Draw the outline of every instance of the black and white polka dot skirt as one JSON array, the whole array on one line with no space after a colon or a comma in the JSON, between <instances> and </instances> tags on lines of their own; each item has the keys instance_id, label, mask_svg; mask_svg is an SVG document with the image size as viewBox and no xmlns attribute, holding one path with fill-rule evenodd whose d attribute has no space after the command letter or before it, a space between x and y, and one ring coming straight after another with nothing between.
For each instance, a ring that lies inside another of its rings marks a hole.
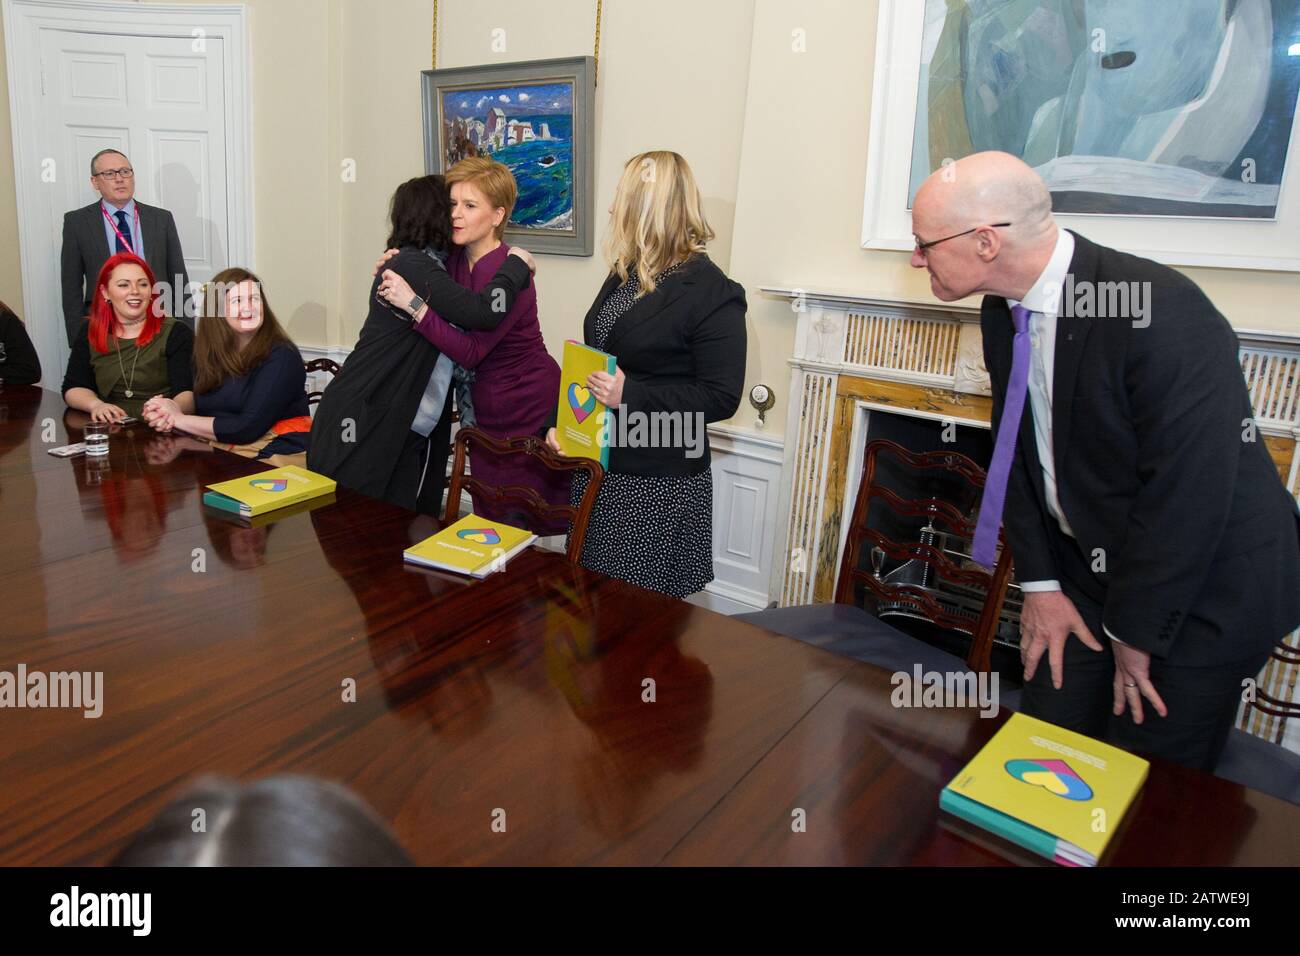
<instances>
[{"instance_id":1,"label":"black and white polka dot skirt","mask_svg":"<svg viewBox=\"0 0 1300 956\"><path fill-rule=\"evenodd\" d=\"M582 565L647 589L683 598L700 590L713 579L712 546L712 509L713 487L711 469L688 477L659 477L612 473L605 475L590 518L581 559ZM586 474L578 473L573 483L572 500L576 507L586 486Z\"/></svg>"}]
</instances>

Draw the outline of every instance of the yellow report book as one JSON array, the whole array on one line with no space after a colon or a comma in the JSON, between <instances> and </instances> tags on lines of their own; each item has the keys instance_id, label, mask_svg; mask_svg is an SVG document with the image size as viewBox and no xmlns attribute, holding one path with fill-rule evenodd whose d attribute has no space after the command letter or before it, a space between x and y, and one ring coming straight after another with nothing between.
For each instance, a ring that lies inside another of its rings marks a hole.
<instances>
[{"instance_id":1,"label":"yellow report book","mask_svg":"<svg viewBox=\"0 0 1300 956\"><path fill-rule=\"evenodd\" d=\"M1060 864L1070 866L1095 866L1148 775L1149 763L1125 751L1017 712L941 793L941 809Z\"/></svg>"},{"instance_id":2,"label":"yellow report book","mask_svg":"<svg viewBox=\"0 0 1300 956\"><path fill-rule=\"evenodd\" d=\"M405 550L404 560L418 565L483 578L501 567L515 555L536 540L536 536L528 531L482 518L471 513L447 528Z\"/></svg>"},{"instance_id":3,"label":"yellow report book","mask_svg":"<svg viewBox=\"0 0 1300 956\"><path fill-rule=\"evenodd\" d=\"M616 365L616 357L569 339L564 346L560 391L558 399L556 425L557 439L563 454L570 457L583 457L599 461L603 467L608 467L608 444L602 441L605 408L586 387L587 376L599 370L613 375Z\"/></svg>"},{"instance_id":4,"label":"yellow report book","mask_svg":"<svg viewBox=\"0 0 1300 956\"><path fill-rule=\"evenodd\" d=\"M203 497L204 504L248 518L334 492L337 483L332 479L296 466L286 466L210 485Z\"/></svg>"}]
</instances>

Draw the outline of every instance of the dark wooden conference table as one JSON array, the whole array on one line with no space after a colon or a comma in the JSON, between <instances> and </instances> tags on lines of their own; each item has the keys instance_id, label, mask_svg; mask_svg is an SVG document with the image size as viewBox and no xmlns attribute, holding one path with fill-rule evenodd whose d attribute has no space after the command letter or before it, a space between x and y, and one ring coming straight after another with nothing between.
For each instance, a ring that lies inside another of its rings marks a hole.
<instances>
[{"instance_id":1,"label":"dark wooden conference table","mask_svg":"<svg viewBox=\"0 0 1300 956\"><path fill-rule=\"evenodd\" d=\"M974 710L895 710L887 672L568 564L562 555L533 548L481 582L405 567L402 549L438 530L434 520L340 489L333 502L253 528L224 519L200 505L203 485L257 471L257 463L132 426L113 435L105 464L50 456L46 449L81 438L56 392L3 385L0 401L0 670L103 671L103 716L64 709L0 709L0 864L106 864L151 817L198 775L216 773L246 779L290 771L340 781L367 799L421 864L859 864L1006 865L1009 858L970 838L938 811L938 793L1006 718L980 719ZM1300 864L1300 810L1286 803L1202 773L1158 762L1104 863L1117 865ZM655 680L655 702L642 702L645 679ZM355 702L343 701L346 680L355 680ZM803 833L791 826L799 809L807 816Z\"/></svg>"}]
</instances>

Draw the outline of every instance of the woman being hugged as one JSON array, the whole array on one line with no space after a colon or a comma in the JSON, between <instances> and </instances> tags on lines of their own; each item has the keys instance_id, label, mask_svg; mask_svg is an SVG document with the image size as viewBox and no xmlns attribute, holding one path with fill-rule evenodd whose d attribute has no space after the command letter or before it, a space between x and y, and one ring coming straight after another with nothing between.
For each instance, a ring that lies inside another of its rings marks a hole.
<instances>
[{"instance_id":1,"label":"woman being hugged","mask_svg":"<svg viewBox=\"0 0 1300 956\"><path fill-rule=\"evenodd\" d=\"M449 276L443 264L451 245L449 195L441 176L431 175L408 180L395 190L390 211L391 229L387 245L401 250L370 286L369 309L357 343L338 374L325 390L313 421L308 468L334 478L340 485L425 514L439 515L449 447L453 361L421 336L411 333L411 312L420 312L425 304L462 328L489 331L499 326L531 279L532 257L523 249L511 249L479 296L460 286ZM402 294L397 294L395 278L402 279Z\"/></svg>"},{"instance_id":2,"label":"woman being hugged","mask_svg":"<svg viewBox=\"0 0 1300 956\"><path fill-rule=\"evenodd\" d=\"M155 278L146 261L127 252L112 255L100 269L90 315L74 341L62 388L68 406L89 413L92 421L118 421L127 416L139 417L147 400L159 394L175 400L179 409L193 412L192 359L193 335L187 326L163 314L163 303L155 287Z\"/></svg>"},{"instance_id":3,"label":"woman being hugged","mask_svg":"<svg viewBox=\"0 0 1300 956\"><path fill-rule=\"evenodd\" d=\"M305 369L300 352L278 322L263 294L261 280L244 268L230 268L216 274L205 288L194 350L194 413L185 413L174 400L159 396L144 403L144 419L161 432L176 429L206 440L218 448L279 465L305 465L311 422L305 388Z\"/></svg>"},{"instance_id":4,"label":"woman being hugged","mask_svg":"<svg viewBox=\"0 0 1300 956\"><path fill-rule=\"evenodd\" d=\"M461 407L461 421L499 439L535 434L554 417L561 370L546 348L540 329L536 291L532 285L521 292L499 326L488 332L465 332L453 326L427 304L415 313L415 331L464 369L473 371L470 408ZM482 292L513 250L501 240L518 194L516 180L505 165L487 158L473 157L458 162L445 177L450 190L453 249L445 266L454 280L474 292ZM546 501L559 506L568 503L570 487L569 473L552 471L530 459L506 460L486 450L470 445L471 474L491 486L532 488ZM564 534L568 523L540 524L527 513L476 498L473 511L480 517L521 525L540 535ZM400 276L389 272L389 293L395 301L409 301L412 293Z\"/></svg>"},{"instance_id":5,"label":"woman being hugged","mask_svg":"<svg viewBox=\"0 0 1300 956\"><path fill-rule=\"evenodd\" d=\"M701 195L686 160L673 151L651 151L629 159L618 184L603 250L611 272L585 317L585 344L616 356L615 374L596 372L587 379L587 387L609 410L609 465L589 523L582 559L583 565L646 588L685 598L712 580L712 480L706 424L731 417L740 404L746 359L746 302L743 287L729 279L706 255L706 243L714 236L703 215ZM548 445L559 451L554 427L547 432ZM586 481L581 475L574 483L575 501Z\"/></svg>"}]
</instances>

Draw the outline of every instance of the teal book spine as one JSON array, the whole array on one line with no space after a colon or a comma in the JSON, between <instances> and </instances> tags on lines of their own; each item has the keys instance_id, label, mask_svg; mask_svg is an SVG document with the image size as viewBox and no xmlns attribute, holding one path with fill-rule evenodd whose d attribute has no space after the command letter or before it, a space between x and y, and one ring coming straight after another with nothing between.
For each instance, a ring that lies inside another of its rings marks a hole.
<instances>
[{"instance_id":1,"label":"teal book spine","mask_svg":"<svg viewBox=\"0 0 1300 956\"><path fill-rule=\"evenodd\" d=\"M207 491L203 496L203 504L222 510L232 512L236 514L242 514L242 503L236 500L212 491Z\"/></svg>"},{"instance_id":2,"label":"teal book spine","mask_svg":"<svg viewBox=\"0 0 1300 956\"><path fill-rule=\"evenodd\" d=\"M947 812L1054 862L1058 862L1058 838L1044 831L945 788L941 793L940 808Z\"/></svg>"}]
</instances>

